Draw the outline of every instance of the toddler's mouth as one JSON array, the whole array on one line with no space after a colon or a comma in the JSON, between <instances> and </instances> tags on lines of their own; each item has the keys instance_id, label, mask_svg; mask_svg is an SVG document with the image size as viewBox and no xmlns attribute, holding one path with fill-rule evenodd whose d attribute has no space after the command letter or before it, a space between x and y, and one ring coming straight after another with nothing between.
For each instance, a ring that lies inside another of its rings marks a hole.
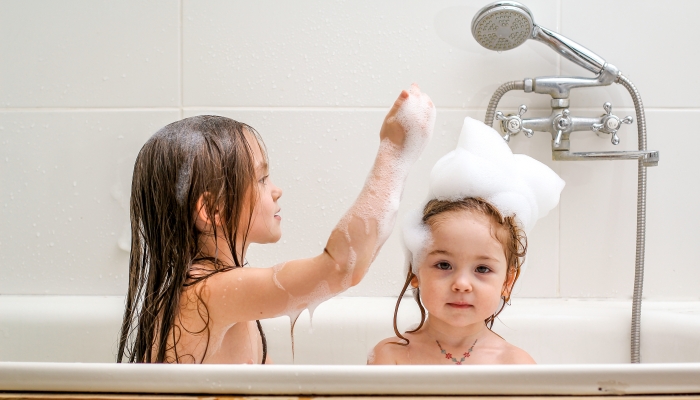
<instances>
[{"instance_id":1,"label":"toddler's mouth","mask_svg":"<svg viewBox=\"0 0 700 400\"><path fill-rule=\"evenodd\" d=\"M472 305L466 302L451 302L453 303L448 303L448 306L455 308L465 309L471 307L472 307Z\"/></svg>"}]
</instances>

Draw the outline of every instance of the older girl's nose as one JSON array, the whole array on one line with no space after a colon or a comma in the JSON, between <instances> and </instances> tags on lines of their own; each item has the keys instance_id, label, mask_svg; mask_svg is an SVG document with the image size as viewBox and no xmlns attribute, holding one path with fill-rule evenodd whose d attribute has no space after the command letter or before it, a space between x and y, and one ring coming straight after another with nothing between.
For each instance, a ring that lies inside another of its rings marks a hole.
<instances>
[{"instance_id":1,"label":"older girl's nose","mask_svg":"<svg viewBox=\"0 0 700 400\"><path fill-rule=\"evenodd\" d=\"M273 187L272 190L272 194L275 201L279 199L282 196L283 190L272 183L271 183Z\"/></svg>"}]
</instances>

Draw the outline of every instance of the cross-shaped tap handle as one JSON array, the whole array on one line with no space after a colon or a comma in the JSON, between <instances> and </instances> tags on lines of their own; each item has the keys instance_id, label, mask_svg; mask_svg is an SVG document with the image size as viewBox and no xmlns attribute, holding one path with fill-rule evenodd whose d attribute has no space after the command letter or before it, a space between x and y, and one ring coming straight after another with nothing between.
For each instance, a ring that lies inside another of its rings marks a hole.
<instances>
[{"instance_id":1,"label":"cross-shaped tap handle","mask_svg":"<svg viewBox=\"0 0 700 400\"><path fill-rule=\"evenodd\" d=\"M626 124L631 124L633 121L633 117L627 116L622 119L612 114L612 107L611 103L607 102L603 106L606 113L601 116L601 122L593 124L591 128L593 131L612 134L611 143L615 145L619 144L620 140L617 132L623 123Z\"/></svg>"},{"instance_id":2,"label":"cross-shaped tap handle","mask_svg":"<svg viewBox=\"0 0 700 400\"><path fill-rule=\"evenodd\" d=\"M504 132L504 140L508 143L511 136L522 132L529 138L533 136L533 130L523 127L522 122L522 115L527 112L527 108L525 105L521 105L517 115L512 114L505 116L502 112L498 111L496 113L496 119L501 122L502 131Z\"/></svg>"}]
</instances>

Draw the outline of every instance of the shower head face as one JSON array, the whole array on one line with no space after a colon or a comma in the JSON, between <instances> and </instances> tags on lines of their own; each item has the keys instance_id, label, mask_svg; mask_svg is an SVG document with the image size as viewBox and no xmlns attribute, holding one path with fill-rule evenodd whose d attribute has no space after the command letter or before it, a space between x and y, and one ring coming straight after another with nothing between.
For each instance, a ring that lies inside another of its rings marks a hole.
<instances>
[{"instance_id":1,"label":"shower head face","mask_svg":"<svg viewBox=\"0 0 700 400\"><path fill-rule=\"evenodd\" d=\"M512 49L522 44L528 39L532 37L532 33L535 25L531 13L528 8L521 4L513 1L498 1L482 8L473 18L471 27L473 36L480 45L490 50L503 51Z\"/></svg>"}]
</instances>

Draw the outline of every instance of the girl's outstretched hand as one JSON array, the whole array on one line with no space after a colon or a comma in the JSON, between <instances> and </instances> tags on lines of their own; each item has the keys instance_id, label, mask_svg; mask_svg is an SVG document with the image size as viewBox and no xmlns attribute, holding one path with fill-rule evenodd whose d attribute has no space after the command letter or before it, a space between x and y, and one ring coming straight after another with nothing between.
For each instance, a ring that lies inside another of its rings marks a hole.
<instances>
[{"instance_id":1,"label":"girl's outstretched hand","mask_svg":"<svg viewBox=\"0 0 700 400\"><path fill-rule=\"evenodd\" d=\"M380 133L380 140L388 139L404 151L420 153L432 134L436 115L435 107L428 95L421 92L420 88L414 82L408 92L403 90L385 117Z\"/></svg>"},{"instance_id":2,"label":"girl's outstretched hand","mask_svg":"<svg viewBox=\"0 0 700 400\"><path fill-rule=\"evenodd\" d=\"M434 105L428 96L422 93L417 85L412 85L409 91L402 91L384 120L380 133L381 141L374 164L358 197L332 231L323 252L316 257L286 262L271 268L241 268L218 275L219 279L212 278L207 280L207 289L211 295L221 300L208 303L208 316L221 325L291 314L294 320L304 308L312 307L360 282L380 249L392 232L405 182L412 164L417 160L432 134L436 113Z\"/></svg>"}]
</instances>

